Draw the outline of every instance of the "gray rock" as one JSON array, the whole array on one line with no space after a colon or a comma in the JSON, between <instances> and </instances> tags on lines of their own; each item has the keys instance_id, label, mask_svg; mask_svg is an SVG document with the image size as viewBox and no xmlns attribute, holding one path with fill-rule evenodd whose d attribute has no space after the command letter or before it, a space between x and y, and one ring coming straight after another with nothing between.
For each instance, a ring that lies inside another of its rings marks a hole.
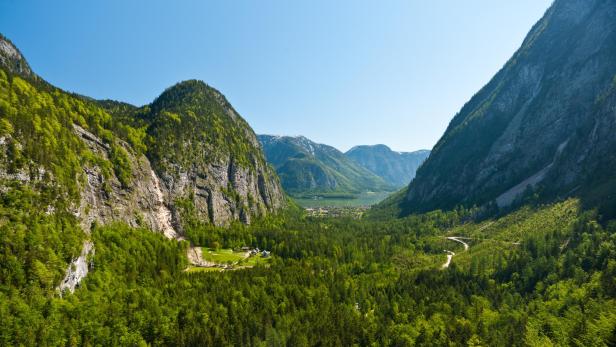
<instances>
[{"instance_id":1,"label":"gray rock","mask_svg":"<svg viewBox=\"0 0 616 347\"><path fill-rule=\"evenodd\" d=\"M576 193L588 196L593 188L612 179L616 141L613 130L616 123L614 110L616 82L616 59L616 2L601 0L557 0L530 32L521 47L494 78L467 103L453 120L410 186L404 204L407 212L487 204L494 201L502 207L510 205L528 189L535 190L545 197L563 197L577 187Z\"/></svg>"}]
</instances>

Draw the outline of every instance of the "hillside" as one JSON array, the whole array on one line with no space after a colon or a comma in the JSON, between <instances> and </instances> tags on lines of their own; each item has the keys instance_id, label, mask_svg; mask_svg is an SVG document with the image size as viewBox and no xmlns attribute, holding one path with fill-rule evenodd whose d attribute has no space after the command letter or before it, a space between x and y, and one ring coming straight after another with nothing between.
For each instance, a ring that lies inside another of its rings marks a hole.
<instances>
[{"instance_id":1,"label":"hillside","mask_svg":"<svg viewBox=\"0 0 616 347\"><path fill-rule=\"evenodd\" d=\"M19 256L39 261L50 283L60 283L60 276L70 260L81 265L94 249L88 235L92 227L118 222L134 227L144 227L162 233L167 237L181 239L187 230L193 228L195 219L207 224L227 225L236 220L246 223L276 211L285 206L285 198L275 173L268 168L254 133L219 92L199 81L183 82L167 90L150 105L139 108L130 105L107 101L99 103L89 98L67 93L50 85L34 74L15 46L5 38L0 37L0 183L3 187L0 197L4 214L12 220L8 225L16 231L23 224L28 230L28 236L43 246L54 246L50 252L37 252L32 248ZM71 266L61 288L73 290L87 272L86 265L82 268ZM39 219L48 220L49 228L27 227L28 223Z\"/></svg>"},{"instance_id":2,"label":"hillside","mask_svg":"<svg viewBox=\"0 0 616 347\"><path fill-rule=\"evenodd\" d=\"M139 106L67 93L37 77L14 44L0 36L0 346L616 346L616 217L616 206L608 204L614 192L616 80L607 67L616 50L602 51L615 42L616 10L609 0L557 0L504 71L525 63L520 82L508 72L498 75L485 101L479 92L472 116L457 117L412 184L389 196L379 207L331 205L302 209L287 200L273 166L283 173L283 181L318 203L321 196L353 196L364 190L386 189L387 182L335 149L303 138L257 136L219 91L201 81L188 80L169 87L148 105ZM260 47L278 53L268 41L281 37L260 34L281 32L300 38L297 24L307 7L288 6L294 13L276 11L285 21L255 35L225 35L234 22L212 7L213 25L222 31L203 30L203 19L194 27L184 11L176 32L172 13L148 8L147 19L162 24L167 37L186 35L193 43L206 38L211 55L220 60L255 59L266 73L272 61L256 55L229 55L217 45ZM389 163L390 149L363 146L352 151L369 168L384 175L404 168ZM176 49L166 37L135 30L145 48L154 36L174 58L170 63L185 70L194 52ZM74 36L54 35L53 44L95 49L101 54L101 41L82 43ZM524 180L511 188L506 178L519 171L530 156L540 162ZM485 179L481 167L497 148L504 157ZM288 40L281 40L291 55L279 54L294 69L302 65ZM128 46L114 37L113 53L124 60ZM141 18L126 7L108 14L124 18ZM235 5L227 15L245 20L246 7ZM245 69L215 69L227 78L245 74ZM38 2L36 12L47 14L58 5ZM540 69L536 90L523 85L534 76L533 68ZM82 11L79 26L101 14ZM327 22L308 14L308 29ZM53 33L61 32L63 19L53 15ZM264 99L279 108L284 95L269 93L278 97ZM306 96L327 105L326 92ZM35 17L21 26L39 34L32 26L43 18ZM331 29L310 38L330 40ZM105 32L95 23L93 32L98 40ZM578 18L575 31L562 23ZM320 63L323 57L313 50L310 60ZM566 47L535 51L535 45ZM602 91L591 106L586 104L594 92ZM15 9L3 18L22 18ZM262 88L272 88L271 81L258 80ZM150 58L166 61L164 57L148 52ZM287 74L294 84L306 82ZM506 123L502 135L497 130L501 121ZM42 46L40 59L50 58ZM371 30L380 22L366 21ZM117 20L118 32L127 33ZM560 182L570 179L575 188Z\"/></svg>"},{"instance_id":3,"label":"hillside","mask_svg":"<svg viewBox=\"0 0 616 347\"><path fill-rule=\"evenodd\" d=\"M395 152L385 145L374 145L372 146L365 145L354 147L344 154L351 159L364 168L385 180L389 184L397 188L400 188L409 184L414 177L417 170L420 166L430 154L430 150L422 150L411 152Z\"/></svg>"},{"instance_id":4,"label":"hillside","mask_svg":"<svg viewBox=\"0 0 616 347\"><path fill-rule=\"evenodd\" d=\"M286 191L293 195L319 194L328 193L356 194L368 191L378 192L392 190L393 186L387 183L382 179L349 159L343 153L331 146L316 143L304 137L295 137L258 135L267 159L276 170L280 178L282 185Z\"/></svg>"},{"instance_id":5,"label":"hillside","mask_svg":"<svg viewBox=\"0 0 616 347\"><path fill-rule=\"evenodd\" d=\"M616 2L601 0L557 0L528 34L521 47L489 83L474 96L454 118L411 184L401 206L406 213L452 208L458 205L508 208L525 198L546 200L574 195L582 198L585 204L603 206L603 211L608 212L616 207L616 180L614 174L616 167L616 121L614 110L616 104Z\"/></svg>"}]
</instances>

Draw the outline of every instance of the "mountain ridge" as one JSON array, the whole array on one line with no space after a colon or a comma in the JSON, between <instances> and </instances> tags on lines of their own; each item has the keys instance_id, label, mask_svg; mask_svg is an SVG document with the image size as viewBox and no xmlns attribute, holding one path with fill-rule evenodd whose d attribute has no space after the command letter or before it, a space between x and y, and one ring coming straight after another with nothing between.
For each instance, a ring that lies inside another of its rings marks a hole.
<instances>
[{"instance_id":1,"label":"mountain ridge","mask_svg":"<svg viewBox=\"0 0 616 347\"><path fill-rule=\"evenodd\" d=\"M616 3L600 0L557 0L531 30L520 48L505 65L456 115L409 187L407 195L400 203L404 214L440 209L450 209L460 205L468 207L476 206L507 208L534 194L545 200L576 194L593 204L614 204L614 179L608 174L614 167L614 141L608 133L614 129L613 111L616 68L612 58L616 52L616 31L612 24L616 18ZM610 188L600 192L593 188L598 185Z\"/></svg>"},{"instance_id":2,"label":"mountain ridge","mask_svg":"<svg viewBox=\"0 0 616 347\"><path fill-rule=\"evenodd\" d=\"M287 192L297 195L306 194L340 193L353 194L370 191L392 191L393 187L377 176L357 164L345 156L342 152L331 146L316 143L303 136L292 137L288 136L258 135L268 161L277 171L283 186Z\"/></svg>"},{"instance_id":3,"label":"mountain ridge","mask_svg":"<svg viewBox=\"0 0 616 347\"><path fill-rule=\"evenodd\" d=\"M355 146L344 154L363 167L380 177L398 189L408 185L415 176L416 171L423 162L430 154L430 150L419 150L411 152L397 152L392 150L387 146L383 144L375 145L363 145Z\"/></svg>"},{"instance_id":4,"label":"mountain ridge","mask_svg":"<svg viewBox=\"0 0 616 347\"><path fill-rule=\"evenodd\" d=\"M168 88L150 104L140 107L110 100L100 101L84 96L66 92L49 84L34 74L15 45L0 35L0 68L4 95L14 95L11 99L2 101L0 109L5 134L2 151L6 153L2 164L3 178L11 180L12 172L23 170L24 163L15 165L11 146L18 146L25 157L21 160L48 173L49 183L69 192L71 208L86 232L95 221L103 224L118 220L133 226L143 223L154 230L168 229L169 221L164 222L165 227L158 221L161 205L170 211L175 235L182 232L186 212L176 202L190 203L193 213L216 225L225 225L236 219L249 224L251 219L276 211L286 204L284 194L275 174L267 165L254 133L221 93L203 82L195 80L184 81ZM16 119L23 110L36 109L37 103L55 111L42 117L35 110ZM47 144L45 158L39 155L41 145L24 136L31 133ZM26 186L40 185L41 178L30 175L18 184ZM38 135L40 131L46 131L45 136ZM226 137L234 139L225 143ZM63 152L64 160L57 153Z\"/></svg>"}]
</instances>

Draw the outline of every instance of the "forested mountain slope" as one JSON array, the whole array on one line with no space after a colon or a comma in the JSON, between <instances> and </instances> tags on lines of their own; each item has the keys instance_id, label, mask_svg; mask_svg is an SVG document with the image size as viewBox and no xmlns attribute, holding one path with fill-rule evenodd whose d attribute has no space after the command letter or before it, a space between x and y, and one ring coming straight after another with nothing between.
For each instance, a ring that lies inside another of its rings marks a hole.
<instances>
[{"instance_id":1,"label":"forested mountain slope","mask_svg":"<svg viewBox=\"0 0 616 347\"><path fill-rule=\"evenodd\" d=\"M505 209L525 197L535 194L540 200L573 195L580 196L586 204L603 206L605 212L616 210L616 110L616 2L608 0L556 0L543 17L532 29L520 48L492 80L469 101L454 118L411 184L401 206L405 213L451 208L457 205L497 206Z\"/></svg>"},{"instance_id":2,"label":"forested mountain slope","mask_svg":"<svg viewBox=\"0 0 616 347\"><path fill-rule=\"evenodd\" d=\"M107 222L116 218L137 226L139 219L155 230L159 229L156 213L159 204L163 204L173 211L173 224L182 229L175 202L183 198L194 204L199 215L215 224L225 224L233 220L250 221L251 217L264 215L284 205L284 197L275 175L267 166L254 133L219 92L199 81L185 81L168 89L150 105L139 108L109 101L97 103L87 98L71 95L49 85L35 76L19 52L7 39L0 42L3 85L1 115L5 130L3 146L7 154L3 168L13 175L22 173L25 181L32 183L42 182L71 193L74 200L67 199L63 202L74 209L87 228L92 221ZM160 189L162 201L157 196Z\"/></svg>"},{"instance_id":3,"label":"forested mountain slope","mask_svg":"<svg viewBox=\"0 0 616 347\"><path fill-rule=\"evenodd\" d=\"M346 156L383 179L388 183L398 188L408 185L415 176L416 171L430 154L430 150L422 150L411 152L397 152L393 151L386 145L363 145L354 147L345 153Z\"/></svg>"},{"instance_id":4,"label":"forested mountain slope","mask_svg":"<svg viewBox=\"0 0 616 347\"><path fill-rule=\"evenodd\" d=\"M578 199L526 206L506 215L477 222L472 218L475 211L461 208L377 221L357 217L313 217L293 208L271 214L285 203L275 175L268 170L253 133L218 92L198 81L185 81L169 89L150 105L138 107L112 101L97 101L63 92L30 73L16 48L1 40L0 55L10 52L12 60L0 59L0 329L0 346L487 346L611 346L616 344L616 223L602 220L596 210L586 210ZM257 248L271 251L268 262L231 270L189 267L187 249L205 247L230 249ZM463 237L468 248L450 239ZM58 286L68 269L66 287ZM445 269L443 265L452 252L456 254Z\"/></svg>"},{"instance_id":5,"label":"forested mountain slope","mask_svg":"<svg viewBox=\"0 0 616 347\"><path fill-rule=\"evenodd\" d=\"M310 193L358 193L368 191L386 191L394 189L393 185L388 184L381 178L349 159L341 152L333 147L322 144L318 144L302 136L298 137L258 135L268 161L274 166L286 191L296 195Z\"/></svg>"},{"instance_id":6,"label":"forested mountain slope","mask_svg":"<svg viewBox=\"0 0 616 347\"><path fill-rule=\"evenodd\" d=\"M6 221L3 225L11 232L3 235L5 244L17 242L24 238L34 243L23 249L15 249L14 259L28 259L35 262L47 285L58 284L67 265L70 269L60 288L73 290L87 272L88 267L68 266L72 259L82 265L93 249L87 233L96 225L121 222L133 227L141 226L163 233L170 238L180 238L188 222L196 218L211 224L226 225L236 220L248 223L255 217L261 217L278 210L285 205L285 198L275 173L268 168L254 133L220 93L201 82L187 81L170 88L150 105L140 108L113 102L96 102L88 98L65 92L50 85L34 74L15 46L4 37L0 37L0 201ZM36 251L40 246L49 251ZM40 228L39 222L49 226Z\"/></svg>"}]
</instances>

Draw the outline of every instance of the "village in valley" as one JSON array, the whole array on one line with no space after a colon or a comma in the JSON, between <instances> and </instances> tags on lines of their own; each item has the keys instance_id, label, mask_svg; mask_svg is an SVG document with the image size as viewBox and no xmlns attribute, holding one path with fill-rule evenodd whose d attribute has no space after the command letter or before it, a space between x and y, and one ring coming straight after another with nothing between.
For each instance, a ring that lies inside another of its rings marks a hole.
<instances>
[{"instance_id":1,"label":"village in valley","mask_svg":"<svg viewBox=\"0 0 616 347\"><path fill-rule=\"evenodd\" d=\"M319 217L323 218L328 217L336 218L343 217L350 217L356 219L360 219L364 214L370 207L366 206L360 206L356 207L313 207L305 208L306 214L311 217Z\"/></svg>"}]
</instances>

